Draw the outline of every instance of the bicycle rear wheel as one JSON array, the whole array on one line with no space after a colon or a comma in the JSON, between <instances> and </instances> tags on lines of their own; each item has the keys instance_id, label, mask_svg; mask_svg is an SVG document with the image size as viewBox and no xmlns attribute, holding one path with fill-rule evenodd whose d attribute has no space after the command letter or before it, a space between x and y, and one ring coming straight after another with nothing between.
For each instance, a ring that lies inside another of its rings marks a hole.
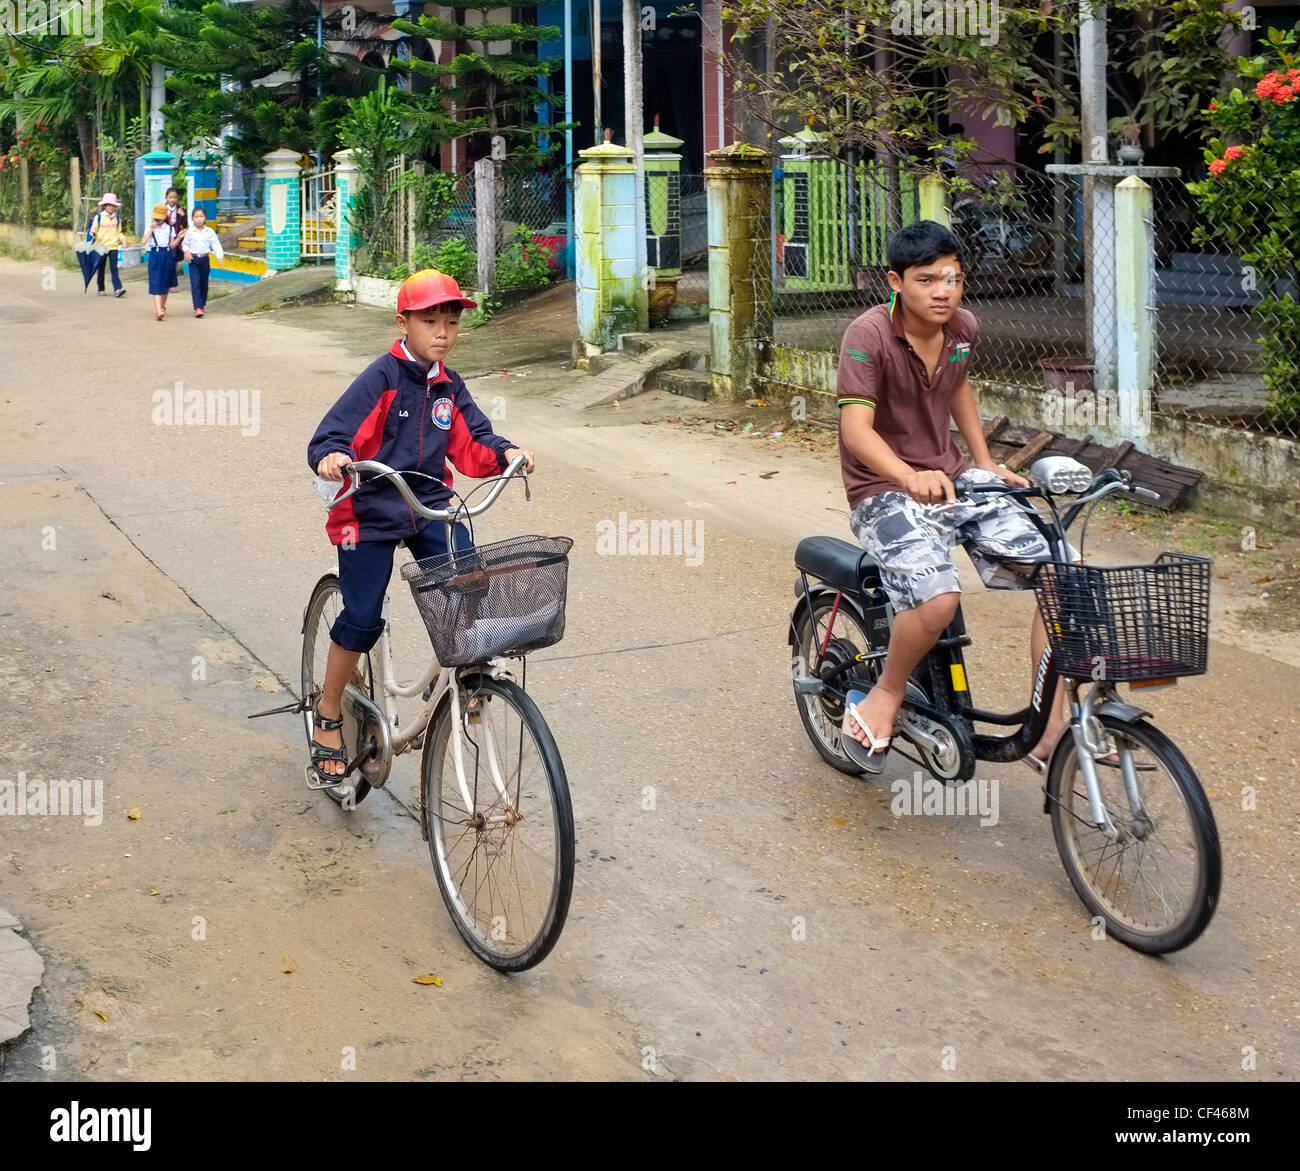
<instances>
[{"instance_id":1,"label":"bicycle rear wheel","mask_svg":"<svg viewBox=\"0 0 1300 1171\"><path fill-rule=\"evenodd\" d=\"M855 656L872 648L870 640L857 615L850 607L842 605L837 609L831 597L823 595L813 599L811 616L807 606L801 603L795 621L795 637L792 676L825 677L836 668L854 660ZM817 696L796 691L795 700L805 731L822 758L838 770L852 776L861 776L863 771L844 751L841 744L844 701L830 692ZM857 686L867 692L879 674L876 664L861 663L853 667L842 678L841 687Z\"/></svg>"},{"instance_id":2,"label":"bicycle rear wheel","mask_svg":"<svg viewBox=\"0 0 1300 1171\"><path fill-rule=\"evenodd\" d=\"M1102 917L1107 932L1130 947L1149 954L1163 954L1185 947L1201 934L1213 916L1220 888L1221 858L1217 829L1209 803L1193 769L1168 737L1146 722L1130 723L1102 715L1100 723L1119 756L1133 760L1139 800L1132 801L1120 767L1097 765L1103 803L1121 837L1114 841L1093 825L1076 744L1071 742L1055 756L1047 784L1055 842L1074 890L1092 913Z\"/></svg>"},{"instance_id":3,"label":"bicycle rear wheel","mask_svg":"<svg viewBox=\"0 0 1300 1171\"><path fill-rule=\"evenodd\" d=\"M308 696L319 690L323 684L330 643L330 631L343 606L337 575L327 574L316 585L304 616L301 668L301 696ZM370 793L371 787L358 770L339 785L321 790L337 803L348 809L354 808ZM361 738L350 704L345 702L343 706L343 741L350 754L354 754ZM354 671L351 683L368 696L372 696L369 654L363 654ZM313 714L310 708L303 713L306 734L309 744L313 734Z\"/></svg>"},{"instance_id":4,"label":"bicycle rear wheel","mask_svg":"<svg viewBox=\"0 0 1300 1171\"><path fill-rule=\"evenodd\" d=\"M451 702L443 703L426 738L421 767L421 792L431 858L443 900L459 933L479 958L502 972L518 972L538 964L556 944L566 919L573 887L575 846L571 802L562 760L547 725L532 699L511 680L464 674L458 681L461 714L460 757L468 802L458 779ZM468 712L470 698L477 699L477 714Z\"/></svg>"}]
</instances>

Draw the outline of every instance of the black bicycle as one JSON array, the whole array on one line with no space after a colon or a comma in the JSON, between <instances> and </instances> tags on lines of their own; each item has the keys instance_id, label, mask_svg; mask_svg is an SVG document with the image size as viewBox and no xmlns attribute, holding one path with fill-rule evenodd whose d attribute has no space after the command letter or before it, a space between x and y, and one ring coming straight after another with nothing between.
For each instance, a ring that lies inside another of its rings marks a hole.
<instances>
[{"instance_id":1,"label":"black bicycle","mask_svg":"<svg viewBox=\"0 0 1300 1171\"><path fill-rule=\"evenodd\" d=\"M893 749L943 783L957 786L973 778L976 761L1009 762L1027 757L1044 732L1058 677L1066 681L1072 719L1045 766L1044 812L1050 814L1058 851L1075 891L1108 932L1135 950L1158 955L1187 946L1203 932L1213 916L1220 888L1221 858L1216 822L1198 776L1176 745L1152 724L1150 712L1119 697L1118 683L1145 691L1206 671L1210 560L1167 552L1151 565L1098 568L1074 562L1065 535L1083 511L1116 491L1155 497L1112 468L1094 477L1078 462L1050 456L1030 468L1031 487L1017 489L1001 483L973 486L957 505L978 505L980 493L1015 497L1053 550L1053 561L1038 568L1033 584L1049 642L1036 668L1028 706L1010 714L982 710L973 704L962 651L970 643L959 607L953 621L912 677L894 729ZM840 747L847 691L868 691L883 669L893 614L876 565L860 547L832 537L809 537L799 543L794 560L800 573L790 627L795 698L805 729L823 759L852 776L862 771ZM977 731L976 724L1017 729L1006 736ZM1056 498L1083 488L1082 494L1062 510Z\"/></svg>"}]
</instances>

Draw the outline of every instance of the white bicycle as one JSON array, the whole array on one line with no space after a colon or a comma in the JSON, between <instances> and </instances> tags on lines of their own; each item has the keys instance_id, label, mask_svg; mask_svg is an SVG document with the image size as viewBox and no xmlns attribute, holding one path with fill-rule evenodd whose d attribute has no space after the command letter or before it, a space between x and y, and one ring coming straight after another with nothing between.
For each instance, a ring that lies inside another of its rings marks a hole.
<instances>
[{"instance_id":1,"label":"white bicycle","mask_svg":"<svg viewBox=\"0 0 1300 1171\"><path fill-rule=\"evenodd\" d=\"M574 825L566 774L556 743L535 703L515 681L510 660L557 641L563 636L569 538L525 536L452 552L402 566L434 645L434 655L421 677L408 685L397 682L387 597L384 606L384 630L375 648L362 657L345 690L342 710L348 766L336 784L322 785L308 768L308 782L349 811L387 781L394 756L421 748L420 821L443 899L461 936L481 959L501 972L518 972L539 963L554 946L566 920L574 878ZM316 583L304 614L301 672L302 700L281 710L302 711L308 741L312 735L312 713L323 683L332 627L343 605L338 576L329 572ZM402 477L423 473L402 473L374 460L348 464L351 486L330 504L331 508L357 491L365 474L386 478L417 514L446 526L450 551L456 524L486 512L516 474L527 482L521 455L494 482L483 503L433 510L424 507ZM399 729L396 700L420 696L425 703L416 720Z\"/></svg>"}]
</instances>

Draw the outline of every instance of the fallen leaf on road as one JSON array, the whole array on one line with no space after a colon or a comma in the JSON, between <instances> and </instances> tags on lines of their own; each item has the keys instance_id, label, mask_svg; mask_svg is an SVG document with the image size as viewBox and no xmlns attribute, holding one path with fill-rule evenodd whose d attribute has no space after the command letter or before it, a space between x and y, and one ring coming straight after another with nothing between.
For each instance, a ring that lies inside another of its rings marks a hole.
<instances>
[{"instance_id":1,"label":"fallen leaf on road","mask_svg":"<svg viewBox=\"0 0 1300 1171\"><path fill-rule=\"evenodd\" d=\"M428 973L413 978L412 982L422 985L432 985L441 987L443 983L439 975Z\"/></svg>"},{"instance_id":2,"label":"fallen leaf on road","mask_svg":"<svg viewBox=\"0 0 1300 1171\"><path fill-rule=\"evenodd\" d=\"M771 471L760 474L760 478L765 479L769 479L779 473L779 469L777 470Z\"/></svg>"},{"instance_id":3,"label":"fallen leaf on road","mask_svg":"<svg viewBox=\"0 0 1300 1171\"><path fill-rule=\"evenodd\" d=\"M160 894L160 890L154 889L150 891L150 896L156 896Z\"/></svg>"},{"instance_id":4,"label":"fallen leaf on road","mask_svg":"<svg viewBox=\"0 0 1300 1171\"><path fill-rule=\"evenodd\" d=\"M833 824L837 826L842 826L848 824L847 819L842 818L833 819Z\"/></svg>"},{"instance_id":5,"label":"fallen leaf on road","mask_svg":"<svg viewBox=\"0 0 1300 1171\"><path fill-rule=\"evenodd\" d=\"M134 806L127 814L128 818L132 820L139 820L142 816L142 809L138 806Z\"/></svg>"},{"instance_id":6,"label":"fallen leaf on road","mask_svg":"<svg viewBox=\"0 0 1300 1171\"><path fill-rule=\"evenodd\" d=\"M281 965L281 971L286 974L290 974L296 971L296 963L292 956L286 953L282 958Z\"/></svg>"}]
</instances>

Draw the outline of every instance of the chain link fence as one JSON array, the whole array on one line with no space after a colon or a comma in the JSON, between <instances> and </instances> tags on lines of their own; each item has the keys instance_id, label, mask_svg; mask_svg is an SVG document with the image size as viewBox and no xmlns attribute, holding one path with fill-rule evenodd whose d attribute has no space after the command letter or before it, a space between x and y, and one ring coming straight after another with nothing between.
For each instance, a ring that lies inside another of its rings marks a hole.
<instances>
[{"instance_id":1,"label":"chain link fence","mask_svg":"<svg viewBox=\"0 0 1300 1171\"><path fill-rule=\"evenodd\" d=\"M963 168L963 180L947 192L951 227L965 250L965 306L981 324L975 376L1043 400L1046 426L1055 427L1067 412L1084 429L1097 415L1089 297L1096 313L1113 319L1116 308L1113 286L1089 287L1084 274L1084 191L1079 177ZM1300 436L1300 362L1285 355L1294 318L1266 301L1269 293L1239 259L1198 240L1199 212L1185 177L1152 178L1153 230L1149 319L1154 330L1153 410L1165 416L1294 437ZM918 185L904 170L818 157L786 157L774 175L771 215L771 269L775 343L815 353L837 353L846 324L868 307L888 300L886 241L896 229L921 217ZM1297 296L1289 281L1274 293ZM1112 232L1114 224L1098 222L1095 231ZM1271 359L1261 339L1273 338ZM1260 220L1270 219L1261 198Z\"/></svg>"},{"instance_id":2,"label":"chain link fence","mask_svg":"<svg viewBox=\"0 0 1300 1171\"><path fill-rule=\"evenodd\" d=\"M429 172L405 159L398 159L368 197L382 213L375 221L368 241L367 269L398 280L421 268L436 268L452 276L461 286L495 293L545 287L564 273L566 245L565 198L562 173L506 165L495 167L492 192L479 191L475 173ZM490 290L479 287L479 250L484 240L492 240L495 264ZM483 233L479 230L486 216L489 222Z\"/></svg>"}]
</instances>

